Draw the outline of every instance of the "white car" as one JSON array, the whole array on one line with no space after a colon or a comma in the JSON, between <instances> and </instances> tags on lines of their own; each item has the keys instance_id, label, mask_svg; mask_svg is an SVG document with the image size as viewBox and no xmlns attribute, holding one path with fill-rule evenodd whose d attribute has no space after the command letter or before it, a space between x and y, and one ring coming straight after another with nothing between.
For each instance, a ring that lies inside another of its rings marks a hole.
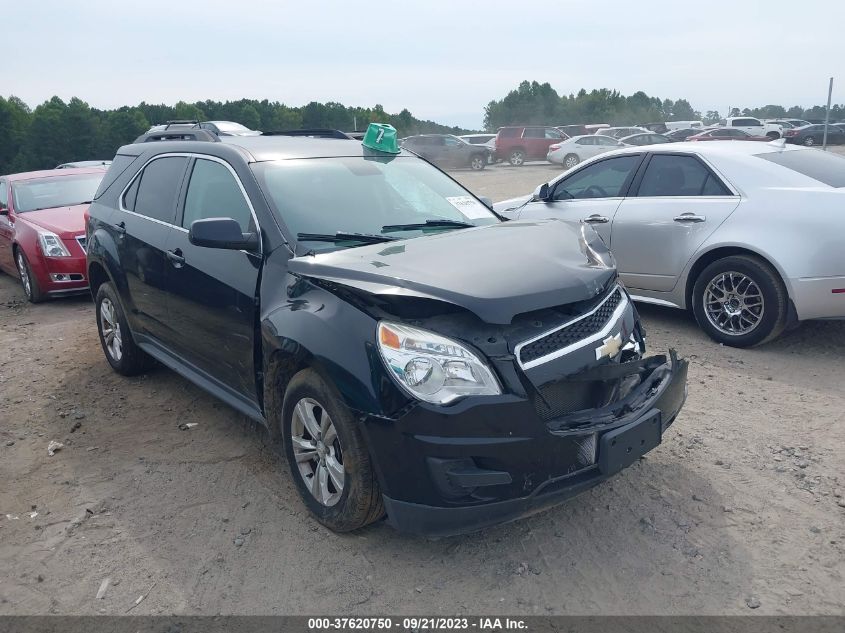
<instances>
[{"instance_id":1,"label":"white car","mask_svg":"<svg viewBox=\"0 0 845 633\"><path fill-rule=\"evenodd\" d=\"M753 136L764 136L774 140L783 137L783 127L778 124L765 122L753 117L728 117L724 127L738 129L744 131Z\"/></svg>"},{"instance_id":2,"label":"white car","mask_svg":"<svg viewBox=\"0 0 845 633\"><path fill-rule=\"evenodd\" d=\"M772 339L797 322L810 319L845 319L845 158L822 150L787 146L780 140L768 143L738 143L718 141L620 149L592 159L537 188L533 195L497 203L494 208L507 218L556 218L590 224L610 247L616 259L620 278L636 300L692 310L698 323L716 342L744 348Z\"/></svg>"},{"instance_id":3,"label":"white car","mask_svg":"<svg viewBox=\"0 0 845 633\"><path fill-rule=\"evenodd\" d=\"M606 152L620 147L619 142L614 138L598 134L592 134L572 137L561 142L550 145L546 158L550 162L563 165L566 169L570 169L585 160Z\"/></svg>"}]
</instances>

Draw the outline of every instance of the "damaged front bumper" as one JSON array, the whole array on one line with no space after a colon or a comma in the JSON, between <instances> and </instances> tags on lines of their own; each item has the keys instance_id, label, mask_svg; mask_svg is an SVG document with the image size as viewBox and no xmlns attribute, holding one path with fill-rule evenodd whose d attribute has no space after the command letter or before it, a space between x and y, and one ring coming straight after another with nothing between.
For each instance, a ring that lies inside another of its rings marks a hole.
<instances>
[{"instance_id":1,"label":"damaged front bumper","mask_svg":"<svg viewBox=\"0 0 845 633\"><path fill-rule=\"evenodd\" d=\"M460 534L526 516L574 496L617 473L660 444L664 432L671 425L686 399L687 363L672 351L667 355L596 367L569 379L564 389L574 393L582 385L614 385L607 405L550 417L543 397L522 397L512 394L467 399L450 407L418 404L395 420L367 419L364 426L382 485L388 522L401 531L440 536Z\"/></svg>"}]
</instances>

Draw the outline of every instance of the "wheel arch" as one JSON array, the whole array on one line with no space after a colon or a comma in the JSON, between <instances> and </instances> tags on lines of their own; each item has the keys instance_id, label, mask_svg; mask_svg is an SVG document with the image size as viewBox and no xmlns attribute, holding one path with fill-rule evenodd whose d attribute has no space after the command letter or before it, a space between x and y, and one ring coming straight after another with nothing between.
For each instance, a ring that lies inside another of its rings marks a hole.
<instances>
[{"instance_id":1,"label":"wheel arch","mask_svg":"<svg viewBox=\"0 0 845 633\"><path fill-rule=\"evenodd\" d=\"M98 261L88 262L88 268L87 272L92 299L96 299L97 292L104 282L114 282L106 268Z\"/></svg>"},{"instance_id":2,"label":"wheel arch","mask_svg":"<svg viewBox=\"0 0 845 633\"><path fill-rule=\"evenodd\" d=\"M784 273L774 260L762 253L743 245L721 245L700 254L690 266L686 278L683 298L685 309L692 309L692 294L694 286L701 272L708 266L717 260L736 255L744 255L758 258L771 267L777 274L783 284L790 302L792 304L792 292L787 278Z\"/></svg>"}]
</instances>

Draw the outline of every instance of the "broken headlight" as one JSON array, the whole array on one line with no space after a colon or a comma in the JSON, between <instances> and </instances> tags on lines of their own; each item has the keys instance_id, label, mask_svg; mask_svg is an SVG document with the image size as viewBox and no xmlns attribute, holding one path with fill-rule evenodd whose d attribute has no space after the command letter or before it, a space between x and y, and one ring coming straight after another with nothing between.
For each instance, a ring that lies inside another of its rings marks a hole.
<instances>
[{"instance_id":1,"label":"broken headlight","mask_svg":"<svg viewBox=\"0 0 845 633\"><path fill-rule=\"evenodd\" d=\"M484 361L458 342L428 331L405 325L383 321L378 324L377 338L379 350L392 375L403 389L416 398L433 404L446 404L462 396L475 395L497 395L502 392L492 371Z\"/></svg>"}]
</instances>

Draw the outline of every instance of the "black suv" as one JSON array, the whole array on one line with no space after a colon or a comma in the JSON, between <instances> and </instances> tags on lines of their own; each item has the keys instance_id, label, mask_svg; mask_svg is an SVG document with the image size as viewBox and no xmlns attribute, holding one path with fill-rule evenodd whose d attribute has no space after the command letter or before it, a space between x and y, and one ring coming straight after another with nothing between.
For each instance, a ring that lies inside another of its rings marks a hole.
<instances>
[{"instance_id":1,"label":"black suv","mask_svg":"<svg viewBox=\"0 0 845 633\"><path fill-rule=\"evenodd\" d=\"M119 149L88 213L88 267L98 329L107 361L119 374L137 374L158 361L263 425L282 443L293 478L305 504L323 524L338 532L358 528L385 516L398 529L427 534L453 534L516 518L582 491L613 474L659 444L684 402L687 364L673 355L643 358L643 333L628 294L619 283L611 254L590 226L559 221L503 221L482 201L432 165L407 152L383 153L352 141L287 137L209 137L205 140L139 142Z\"/></svg>"},{"instance_id":2,"label":"black suv","mask_svg":"<svg viewBox=\"0 0 845 633\"><path fill-rule=\"evenodd\" d=\"M439 167L456 169L463 168L470 168L474 170L483 170L489 162L491 152L487 147L471 144L453 135L439 134L424 134L405 138L402 142L403 147L430 161Z\"/></svg>"}]
</instances>

